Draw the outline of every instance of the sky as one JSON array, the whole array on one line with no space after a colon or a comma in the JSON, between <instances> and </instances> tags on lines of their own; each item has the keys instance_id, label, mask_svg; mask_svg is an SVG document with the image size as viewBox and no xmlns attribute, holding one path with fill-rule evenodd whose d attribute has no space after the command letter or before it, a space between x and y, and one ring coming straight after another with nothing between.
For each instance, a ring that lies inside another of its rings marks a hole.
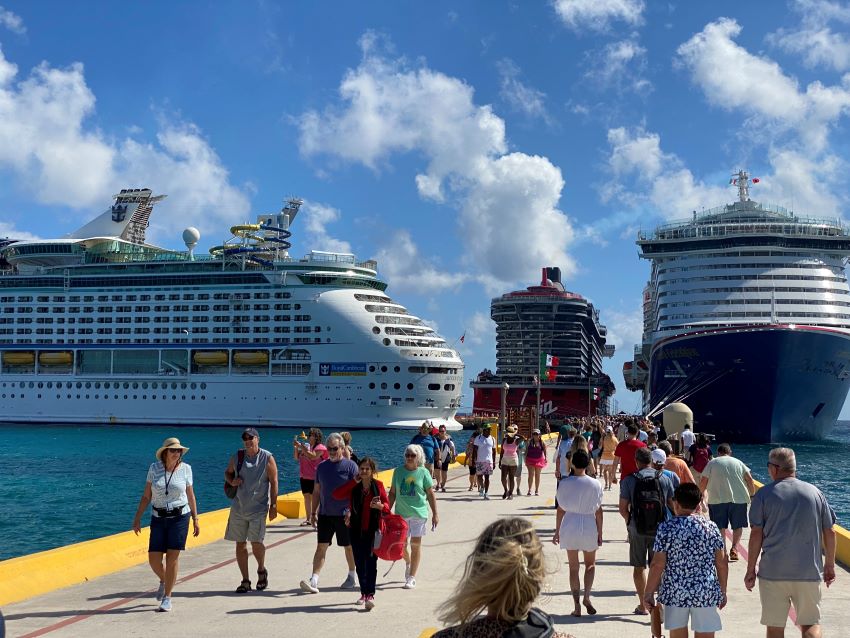
<instances>
[{"instance_id":1,"label":"sky","mask_svg":"<svg viewBox=\"0 0 850 638\"><path fill-rule=\"evenodd\" d=\"M823 0L769 0L697 2L627 0L276 2L269 1L23 2L0 0L0 236L51 238L70 232L104 210L121 187L148 187L169 197L156 207L147 238L158 245L182 250L181 231L191 225L202 231L198 252L229 238L228 227L279 210L285 197L298 196L306 202L293 227L293 256L315 249L354 252L360 260L376 258L390 295L456 345L465 362L467 383L483 368L495 369L495 327L488 314L491 298L538 282L542 266L560 266L567 289L587 297L598 309L618 354L606 362L618 410L638 411L639 395L625 390L621 369L641 337L641 293L650 273L634 242L638 232L736 199L729 176L741 168L760 178L750 197L817 217L843 217L848 208L848 116L850 109L850 4ZM472 390L465 388L462 412L471 410Z\"/></svg>"}]
</instances>

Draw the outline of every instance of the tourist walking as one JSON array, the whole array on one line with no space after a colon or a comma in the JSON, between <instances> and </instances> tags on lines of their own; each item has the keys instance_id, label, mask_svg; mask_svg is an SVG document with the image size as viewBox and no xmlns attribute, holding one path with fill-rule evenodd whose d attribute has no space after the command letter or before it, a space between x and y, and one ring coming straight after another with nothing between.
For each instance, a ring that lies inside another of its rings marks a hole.
<instances>
[{"instance_id":1,"label":"tourist walking","mask_svg":"<svg viewBox=\"0 0 850 638\"><path fill-rule=\"evenodd\" d=\"M436 530L439 520L431 475L424 467L424 452L420 446L412 444L405 449L404 464L394 469L389 497L389 506L395 508L395 513L405 518L408 524L409 549L405 545L404 558L406 564L404 589L413 589L416 585L416 577L421 559L421 543L426 531L429 505L431 511L432 531Z\"/></svg>"},{"instance_id":2,"label":"tourist walking","mask_svg":"<svg viewBox=\"0 0 850 638\"><path fill-rule=\"evenodd\" d=\"M518 461L516 471L516 495L518 496L522 494L522 479L523 467L525 466L528 441L522 435L518 435L518 444L517 453Z\"/></svg>"},{"instance_id":3,"label":"tourist walking","mask_svg":"<svg viewBox=\"0 0 850 638\"><path fill-rule=\"evenodd\" d=\"M603 523L602 502L602 488L597 480L587 475L586 470L591 462L590 456L583 449L573 452L571 461L573 473L559 483L555 532L552 542L567 550L570 586L574 604L574 609L571 615L575 617L581 616L580 593L581 582L579 578L580 563L579 552L582 551L585 568L583 582L583 597L581 601L589 615L597 613L591 601L591 592L595 574L595 561L596 551L602 544Z\"/></svg>"},{"instance_id":4,"label":"tourist walking","mask_svg":"<svg viewBox=\"0 0 850 638\"><path fill-rule=\"evenodd\" d=\"M190 517L193 525L193 536L197 537L200 533L197 505L193 487L193 478L191 466L183 462L183 457L189 450L176 437L166 438L155 454L156 462L150 465L141 499L132 526L136 535L141 534L141 518L148 505L152 505L148 554L150 568L160 580L155 599L160 602L158 611L169 612L172 608L171 596L177 578L180 552L185 549Z\"/></svg>"},{"instance_id":5,"label":"tourist walking","mask_svg":"<svg viewBox=\"0 0 850 638\"><path fill-rule=\"evenodd\" d=\"M374 599L376 590L377 568L377 557L373 552L375 536L379 528L382 514L390 512L388 496L383 483L374 477L377 471L375 460L365 456L359 463L359 475L333 491L334 498L341 500L348 499L349 504L344 523L348 527L361 595L355 604L364 606L368 612L375 607Z\"/></svg>"},{"instance_id":6,"label":"tourist walking","mask_svg":"<svg viewBox=\"0 0 850 638\"><path fill-rule=\"evenodd\" d=\"M640 615L650 613L645 606L646 569L653 557L653 546L658 526L665 520L668 509L672 511L673 505L673 487L666 476L650 467L652 453L645 447L635 449L635 459L637 471L626 476L620 481L619 512L626 522L629 547L629 562L633 569L633 579L639 602L633 613ZM661 608L657 606L651 610L652 636L661 636Z\"/></svg>"},{"instance_id":7,"label":"tourist walking","mask_svg":"<svg viewBox=\"0 0 850 638\"><path fill-rule=\"evenodd\" d=\"M697 434L696 443L690 446L689 451L690 466L696 483L701 485L701 479L702 473L710 460L712 459L713 454L707 438L703 433Z\"/></svg>"},{"instance_id":8,"label":"tourist walking","mask_svg":"<svg viewBox=\"0 0 850 638\"><path fill-rule=\"evenodd\" d=\"M704 468L700 483L700 489L703 494L707 493L709 516L723 534L728 527L732 527L732 541L728 557L730 561L738 561L739 557L737 548L744 528L748 526L747 519L747 507L755 490L755 486L749 468L738 459L733 457L730 444L719 444L717 450L718 456L712 459Z\"/></svg>"},{"instance_id":9,"label":"tourist walking","mask_svg":"<svg viewBox=\"0 0 850 638\"><path fill-rule=\"evenodd\" d=\"M747 589L752 591L757 576L762 609L761 624L766 625L768 638L783 637L790 604L794 605L797 623L804 638L819 638L821 634L820 604L822 593L820 581L828 587L835 581L836 535L834 529L836 517L821 491L796 477L796 457L791 448L774 448L769 452L768 471L772 482L758 490L752 500L749 516L751 529L748 550L748 564L744 582Z\"/></svg>"},{"instance_id":10,"label":"tourist walking","mask_svg":"<svg viewBox=\"0 0 850 638\"><path fill-rule=\"evenodd\" d=\"M670 633L670 638L688 638L688 624L698 638L712 638L722 627L718 609L725 608L728 570L728 564L725 559L722 535L715 525L696 512L701 500L701 492L694 483L685 483L676 488L673 499L675 516L659 525L653 547L654 553L644 595L645 605L651 609L656 607L655 592L658 591L658 601L664 605L664 626Z\"/></svg>"},{"instance_id":11,"label":"tourist walking","mask_svg":"<svg viewBox=\"0 0 850 638\"><path fill-rule=\"evenodd\" d=\"M578 451L584 451L588 456L589 460L589 464L586 470L586 474L591 477L596 478L597 474L597 469L591 457L591 453L587 439L583 436L575 436L572 441L572 442L569 454L570 464L568 475L572 475L574 468L572 464L572 456Z\"/></svg>"},{"instance_id":12,"label":"tourist walking","mask_svg":"<svg viewBox=\"0 0 850 638\"><path fill-rule=\"evenodd\" d=\"M454 591L438 610L440 620L450 626L434 634L432 638L500 638L504 636L545 636L549 638L574 638L554 630L553 618L532 606L543 589L547 573L543 548L531 521L516 517L498 519L486 527L479 537L471 554L466 560L463 576Z\"/></svg>"},{"instance_id":13,"label":"tourist walking","mask_svg":"<svg viewBox=\"0 0 850 638\"><path fill-rule=\"evenodd\" d=\"M464 465L468 467L469 481L468 491L472 491L476 487L477 483L476 471L474 459L474 444L475 440L481 433L480 427L476 427L470 436L465 449L464 461Z\"/></svg>"},{"instance_id":14,"label":"tourist walking","mask_svg":"<svg viewBox=\"0 0 850 638\"><path fill-rule=\"evenodd\" d=\"M548 464L546 443L542 439L540 429L534 429L530 440L527 447L525 464L528 472L528 484L527 495L531 496L533 487L535 495L539 495L539 488L542 469Z\"/></svg>"},{"instance_id":15,"label":"tourist walking","mask_svg":"<svg viewBox=\"0 0 850 638\"><path fill-rule=\"evenodd\" d=\"M638 440L638 427L633 423L629 423L626 427L626 439L619 442L615 450L614 472L616 473L618 466L620 471L620 482L621 480L638 470L635 460L635 451L646 447L644 443Z\"/></svg>"},{"instance_id":16,"label":"tourist walking","mask_svg":"<svg viewBox=\"0 0 850 638\"><path fill-rule=\"evenodd\" d=\"M446 492L445 486L448 476L448 469L450 464L454 462L456 455L456 450L454 442L452 438L448 433L445 425L440 425L437 439L438 447L435 457L435 470L436 490Z\"/></svg>"},{"instance_id":17,"label":"tourist walking","mask_svg":"<svg viewBox=\"0 0 850 638\"><path fill-rule=\"evenodd\" d=\"M250 427L241 432L244 449L232 455L225 472L225 481L236 488L236 495L232 500L224 539L235 542L236 559L242 579L235 593L245 593L251 590L251 580L249 576L247 543L251 543L252 552L257 562L257 590L265 590L268 585L268 573L265 563L265 551L264 540L266 528L266 517L273 521L277 516L278 472L274 457L269 451L259 447L259 434L255 428Z\"/></svg>"},{"instance_id":18,"label":"tourist walking","mask_svg":"<svg viewBox=\"0 0 850 638\"><path fill-rule=\"evenodd\" d=\"M343 547L349 572L340 588L351 589L356 586L356 569L350 539L349 530L345 523L345 513L348 508L348 499L336 499L333 494L336 489L358 476L360 470L352 461L343 458L344 441L339 433L331 433L327 439L327 450L329 457L317 467L315 488L313 494L313 521L317 526L317 545L313 559L311 578L300 581L300 586L303 591L315 594L319 593L319 575L324 565L328 547L335 537L338 546Z\"/></svg>"},{"instance_id":19,"label":"tourist walking","mask_svg":"<svg viewBox=\"0 0 850 638\"><path fill-rule=\"evenodd\" d=\"M695 483L693 476L687 464L681 456L674 455L671 444L667 439L659 442L657 449L664 450L666 457L664 468L673 472L679 479L679 483Z\"/></svg>"},{"instance_id":20,"label":"tourist walking","mask_svg":"<svg viewBox=\"0 0 850 638\"><path fill-rule=\"evenodd\" d=\"M424 465L434 478L434 468L435 456L439 446L436 437L431 434L432 426L427 422L423 422L420 427L418 433L411 439L410 444L422 446L425 459Z\"/></svg>"},{"instance_id":21,"label":"tourist walking","mask_svg":"<svg viewBox=\"0 0 850 638\"><path fill-rule=\"evenodd\" d=\"M313 525L313 500L312 496L315 484L316 470L319 464L328 457L327 450L323 443L323 434L319 428L310 428L306 441L300 441L297 437L293 443L295 460L299 461L299 473L300 487L306 511L305 521L301 523L301 527Z\"/></svg>"},{"instance_id":22,"label":"tourist walking","mask_svg":"<svg viewBox=\"0 0 850 638\"><path fill-rule=\"evenodd\" d=\"M613 431L612 426L607 426L601 442L602 451L599 461L605 485L604 490L610 490L612 485L617 483L617 479L615 473L615 451L619 442Z\"/></svg>"},{"instance_id":23,"label":"tourist walking","mask_svg":"<svg viewBox=\"0 0 850 638\"><path fill-rule=\"evenodd\" d=\"M343 452L343 456L344 458L352 461L359 466L359 459L354 450L351 444L352 440L352 436L350 432L344 431L340 433L344 443Z\"/></svg>"},{"instance_id":24,"label":"tourist walking","mask_svg":"<svg viewBox=\"0 0 850 638\"><path fill-rule=\"evenodd\" d=\"M695 435L691 428L691 425L686 423L683 427L683 430L679 436L682 444L682 453L686 461L690 462L690 447L695 444L696 439Z\"/></svg>"},{"instance_id":25,"label":"tourist walking","mask_svg":"<svg viewBox=\"0 0 850 638\"><path fill-rule=\"evenodd\" d=\"M520 439L517 435L517 427L511 424L507 429L502 442L498 463L501 473L501 482L504 490L502 498L512 499L515 486L516 474L517 467L519 463L519 455L518 451Z\"/></svg>"},{"instance_id":26,"label":"tourist walking","mask_svg":"<svg viewBox=\"0 0 850 638\"><path fill-rule=\"evenodd\" d=\"M491 430L490 426L484 426L480 435L475 438L473 445L473 459L475 463L476 471L476 476L480 495L486 500L490 498L488 495L490 484L490 478L496 463L496 442L493 436L490 435Z\"/></svg>"}]
</instances>

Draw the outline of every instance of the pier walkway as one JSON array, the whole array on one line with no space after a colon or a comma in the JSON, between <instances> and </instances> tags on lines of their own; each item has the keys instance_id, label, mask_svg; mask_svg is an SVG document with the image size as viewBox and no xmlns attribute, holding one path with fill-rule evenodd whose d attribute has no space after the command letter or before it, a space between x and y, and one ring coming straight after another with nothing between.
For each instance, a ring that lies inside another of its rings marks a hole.
<instances>
[{"instance_id":1,"label":"pier walkway","mask_svg":"<svg viewBox=\"0 0 850 638\"><path fill-rule=\"evenodd\" d=\"M468 489L466 468L452 470L447 494L438 494L439 528L423 540L423 558L415 590L402 590L404 563L396 564L387 578L382 576L390 565L380 560L376 608L369 613L353 604L360 593L337 588L348 572L341 549L331 546L317 596L301 592L298 581L310 575L316 533L299 528L299 520L285 520L267 528L269 587L265 592L233 593L240 580L232 542L220 541L186 551L181 557L180 578L173 597L173 612L155 613L154 591L157 580L145 564L4 607L8 637L138 636L207 636L236 637L250 635L385 637L401 638L427 636L439 626L434 609L450 595L478 533L492 520L501 516L521 516L531 518L544 541L551 571L547 593L537 604L555 617L560 629L580 638L651 636L647 617L632 614L638 600L633 590L624 523L617 513L617 491L605 492L605 542L599 552L594 597L598 615L572 618L565 553L549 543L554 529L554 481L551 462L539 497L516 497L510 501L501 500L501 486L493 486L494 498L486 502ZM729 605L721 613L725 630L718 635L741 638L765 636L759 623L760 607L758 593L745 591L742 581L747 561L730 564ZM836 583L824 593L824 635L845 636L850 627L850 573L839 565ZM789 622L787 636L799 635Z\"/></svg>"}]
</instances>

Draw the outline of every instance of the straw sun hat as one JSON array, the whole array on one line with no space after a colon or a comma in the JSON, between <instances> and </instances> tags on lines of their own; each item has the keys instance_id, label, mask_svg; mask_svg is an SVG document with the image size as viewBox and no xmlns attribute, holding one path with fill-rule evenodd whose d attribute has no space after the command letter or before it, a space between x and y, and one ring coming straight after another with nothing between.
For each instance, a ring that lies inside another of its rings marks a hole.
<instances>
[{"instance_id":1,"label":"straw sun hat","mask_svg":"<svg viewBox=\"0 0 850 638\"><path fill-rule=\"evenodd\" d=\"M184 454L189 451L189 448L184 446L180 443L179 439L175 437L169 437L164 440L162 445L156 452L155 456L157 460L162 460L162 455L165 450L170 449L181 449Z\"/></svg>"}]
</instances>

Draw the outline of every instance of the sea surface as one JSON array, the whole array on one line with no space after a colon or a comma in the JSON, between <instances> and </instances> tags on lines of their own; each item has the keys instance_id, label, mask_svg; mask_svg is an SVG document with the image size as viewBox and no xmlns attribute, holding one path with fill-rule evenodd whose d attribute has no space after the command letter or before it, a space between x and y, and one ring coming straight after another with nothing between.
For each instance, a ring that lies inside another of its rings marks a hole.
<instances>
[{"instance_id":1,"label":"sea surface","mask_svg":"<svg viewBox=\"0 0 850 638\"><path fill-rule=\"evenodd\" d=\"M129 530L145 484L147 470L164 438L176 435L189 450L184 460L192 466L200 513L230 506L222 490L223 474L230 455L241 446L241 428L60 426L12 425L0 426L0 472L3 487L0 491L0 560L36 552ZM838 422L828 441L791 444L797 453L799 477L820 486L838 515L839 522L847 526L850 519L850 421ZM353 432L352 444L359 456L372 455L383 470L403 463L403 449L414 433L409 431L373 430ZM298 490L298 467L292 456L292 440L301 430L269 428L260 430L260 446L273 452L279 464L280 494ZM767 456L771 445L735 445L732 453L747 463L756 479L767 482ZM467 433L455 433L455 440L466 443ZM149 515L144 515L143 524L148 525Z\"/></svg>"}]
</instances>

